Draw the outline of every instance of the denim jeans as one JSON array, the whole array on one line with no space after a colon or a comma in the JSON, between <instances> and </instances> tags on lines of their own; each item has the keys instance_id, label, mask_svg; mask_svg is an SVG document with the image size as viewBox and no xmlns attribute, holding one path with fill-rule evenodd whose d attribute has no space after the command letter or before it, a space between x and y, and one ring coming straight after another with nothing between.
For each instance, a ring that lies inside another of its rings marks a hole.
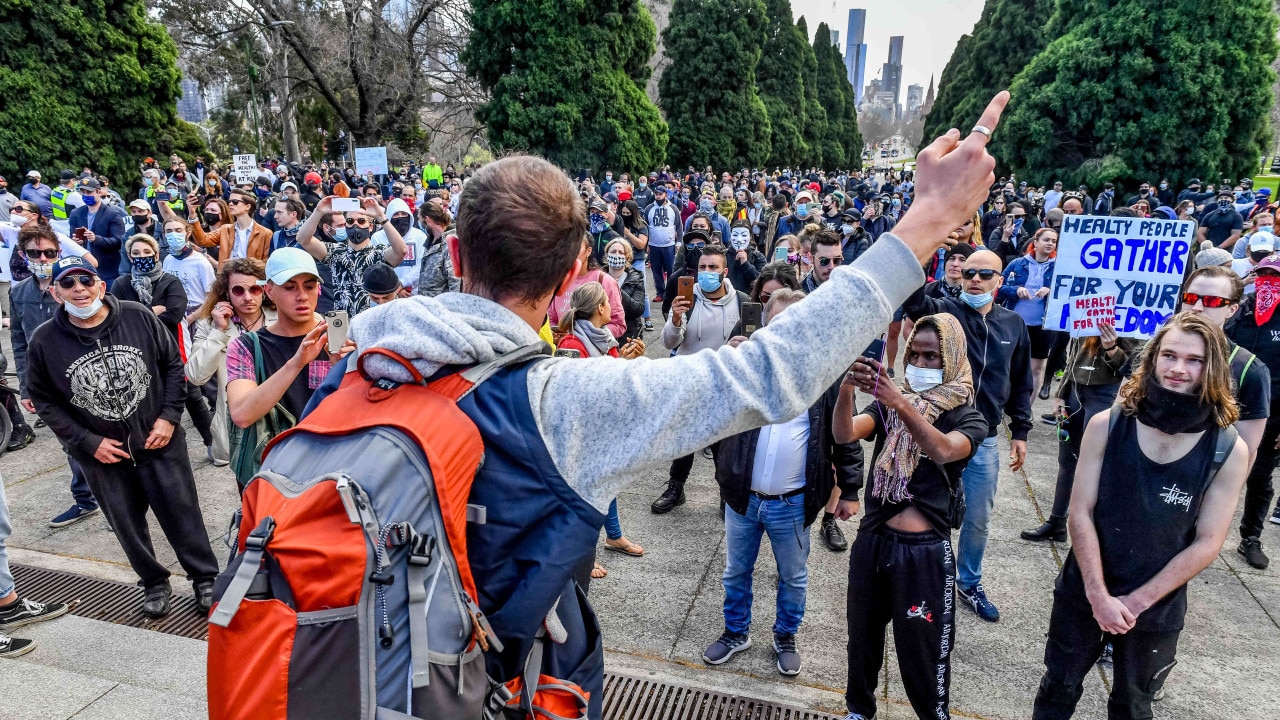
<instances>
[{"instance_id":1,"label":"denim jeans","mask_svg":"<svg viewBox=\"0 0 1280 720\"><path fill-rule=\"evenodd\" d=\"M0 597L6 596L15 589L15 581L9 566L6 547L6 543L11 534L12 530L2 478L0 480Z\"/></svg>"},{"instance_id":2,"label":"denim jeans","mask_svg":"<svg viewBox=\"0 0 1280 720\"><path fill-rule=\"evenodd\" d=\"M997 435L985 439L969 462L961 477L967 509L959 536L957 569L958 583L961 587L969 588L981 582L981 568L989 531L989 523L996 493L999 470L999 450Z\"/></svg>"},{"instance_id":3,"label":"denim jeans","mask_svg":"<svg viewBox=\"0 0 1280 720\"><path fill-rule=\"evenodd\" d=\"M752 588L753 574L763 534L768 534L777 565L778 581L774 633L794 633L798 631L805 611L808 573L807 562L810 546L810 533L804 525L804 496L800 495L776 500L762 500L752 494L745 515L738 514L730 507L725 507L726 549L727 561L723 577L725 628L732 633L748 633L751 624Z\"/></svg>"},{"instance_id":4,"label":"denim jeans","mask_svg":"<svg viewBox=\"0 0 1280 720\"><path fill-rule=\"evenodd\" d=\"M611 540L617 540L623 538L623 533L618 512L616 499L614 499L609 506L605 524L606 537Z\"/></svg>"},{"instance_id":5,"label":"denim jeans","mask_svg":"<svg viewBox=\"0 0 1280 720\"><path fill-rule=\"evenodd\" d=\"M651 247L649 249L649 261L655 284L656 294L661 296L665 295L668 278L674 268L675 246L661 247Z\"/></svg>"},{"instance_id":6,"label":"denim jeans","mask_svg":"<svg viewBox=\"0 0 1280 720\"><path fill-rule=\"evenodd\" d=\"M78 462L68 456L68 463L72 472L71 487L71 492L76 503L80 507L87 510L97 508L98 504L90 488L87 480Z\"/></svg>"},{"instance_id":7,"label":"denim jeans","mask_svg":"<svg viewBox=\"0 0 1280 720\"><path fill-rule=\"evenodd\" d=\"M650 297L647 290L647 283L645 293L643 318L648 319L651 317L650 312ZM633 268L639 271L644 278L645 274L645 260L636 260L633 264Z\"/></svg>"}]
</instances>

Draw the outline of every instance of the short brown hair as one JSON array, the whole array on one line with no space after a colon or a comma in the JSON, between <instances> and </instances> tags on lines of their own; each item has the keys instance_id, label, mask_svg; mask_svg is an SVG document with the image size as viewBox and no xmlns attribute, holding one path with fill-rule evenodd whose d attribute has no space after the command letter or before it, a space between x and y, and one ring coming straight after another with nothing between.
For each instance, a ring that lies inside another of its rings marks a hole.
<instances>
[{"instance_id":1,"label":"short brown hair","mask_svg":"<svg viewBox=\"0 0 1280 720\"><path fill-rule=\"evenodd\" d=\"M1202 266L1193 271L1188 277L1182 288L1184 292L1196 278L1203 277L1228 280L1232 288L1230 300L1233 304L1239 303L1243 296L1245 285L1242 279L1233 271L1229 268L1221 266Z\"/></svg>"},{"instance_id":2,"label":"short brown hair","mask_svg":"<svg viewBox=\"0 0 1280 720\"><path fill-rule=\"evenodd\" d=\"M41 240L50 241L55 247L60 247L59 239L55 231L47 224L27 223L20 230L18 236L18 245L20 249L24 251L28 249L28 245L36 243Z\"/></svg>"},{"instance_id":3,"label":"short brown hair","mask_svg":"<svg viewBox=\"0 0 1280 720\"><path fill-rule=\"evenodd\" d=\"M728 266L727 259L727 253L726 248L722 245L713 243L706 246L701 252L699 259L709 256L717 256L721 258L726 270ZM690 268L696 272L697 268Z\"/></svg>"},{"instance_id":4,"label":"short brown hair","mask_svg":"<svg viewBox=\"0 0 1280 720\"><path fill-rule=\"evenodd\" d=\"M829 229L824 228L808 235L811 240L812 246L831 246L840 247L842 239L841 236L834 231Z\"/></svg>"},{"instance_id":5,"label":"short brown hair","mask_svg":"<svg viewBox=\"0 0 1280 720\"><path fill-rule=\"evenodd\" d=\"M247 204L251 212L256 210L257 202L256 196L250 191L238 188L236 188L231 190L229 194L242 200Z\"/></svg>"},{"instance_id":6,"label":"short brown hair","mask_svg":"<svg viewBox=\"0 0 1280 720\"><path fill-rule=\"evenodd\" d=\"M300 221L306 217L307 213L305 205L295 197L287 197L281 196L276 201L277 204L285 204L288 210L296 215Z\"/></svg>"},{"instance_id":7,"label":"short brown hair","mask_svg":"<svg viewBox=\"0 0 1280 720\"><path fill-rule=\"evenodd\" d=\"M561 170L546 160L532 156L512 155L485 165L473 175L460 199L456 228L461 269L467 291L498 301L509 300L531 302L553 293L578 258L587 229L586 207L573 185Z\"/></svg>"}]
</instances>

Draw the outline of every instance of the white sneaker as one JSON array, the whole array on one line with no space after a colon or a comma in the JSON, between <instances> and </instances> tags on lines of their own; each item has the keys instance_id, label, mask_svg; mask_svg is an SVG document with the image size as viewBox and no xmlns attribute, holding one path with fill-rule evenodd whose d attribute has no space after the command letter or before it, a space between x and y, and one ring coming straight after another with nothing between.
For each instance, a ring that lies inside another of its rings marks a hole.
<instances>
[{"instance_id":1,"label":"white sneaker","mask_svg":"<svg viewBox=\"0 0 1280 720\"><path fill-rule=\"evenodd\" d=\"M212 454L212 450L211 446L207 446L207 457L213 466L220 467L228 465L230 461L217 459Z\"/></svg>"}]
</instances>

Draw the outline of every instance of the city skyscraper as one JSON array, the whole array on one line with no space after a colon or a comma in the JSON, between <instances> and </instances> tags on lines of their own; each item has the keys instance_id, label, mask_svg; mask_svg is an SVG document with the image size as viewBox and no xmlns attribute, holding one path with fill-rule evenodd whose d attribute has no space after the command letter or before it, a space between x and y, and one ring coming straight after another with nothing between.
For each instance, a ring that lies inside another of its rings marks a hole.
<instances>
[{"instance_id":1,"label":"city skyscraper","mask_svg":"<svg viewBox=\"0 0 1280 720\"><path fill-rule=\"evenodd\" d=\"M867 48L864 35L865 31L866 9L850 9L846 35L845 62L848 80L855 90L855 106L861 107L864 97L864 87L867 83L866 72Z\"/></svg>"},{"instance_id":2,"label":"city skyscraper","mask_svg":"<svg viewBox=\"0 0 1280 720\"><path fill-rule=\"evenodd\" d=\"M892 93L894 114L892 119L897 120L903 117L903 110L901 104L902 56L904 36L891 36L888 56L888 60L882 68L881 83L881 89L886 92Z\"/></svg>"}]
</instances>

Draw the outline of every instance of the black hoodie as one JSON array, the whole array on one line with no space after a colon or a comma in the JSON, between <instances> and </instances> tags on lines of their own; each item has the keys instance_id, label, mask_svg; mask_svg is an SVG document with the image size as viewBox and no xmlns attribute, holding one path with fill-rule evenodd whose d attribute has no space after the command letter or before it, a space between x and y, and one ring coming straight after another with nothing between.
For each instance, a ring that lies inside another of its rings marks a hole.
<instances>
[{"instance_id":1,"label":"black hoodie","mask_svg":"<svg viewBox=\"0 0 1280 720\"><path fill-rule=\"evenodd\" d=\"M27 353L27 388L38 413L78 462L91 462L103 438L120 441L136 462L145 462L155 451L144 450L146 440L157 417L173 422L177 436L185 394L183 365L175 339L149 308L133 302L121 301L108 294L103 300L110 312L105 320L93 329L74 326L63 308L32 334Z\"/></svg>"}]
</instances>

